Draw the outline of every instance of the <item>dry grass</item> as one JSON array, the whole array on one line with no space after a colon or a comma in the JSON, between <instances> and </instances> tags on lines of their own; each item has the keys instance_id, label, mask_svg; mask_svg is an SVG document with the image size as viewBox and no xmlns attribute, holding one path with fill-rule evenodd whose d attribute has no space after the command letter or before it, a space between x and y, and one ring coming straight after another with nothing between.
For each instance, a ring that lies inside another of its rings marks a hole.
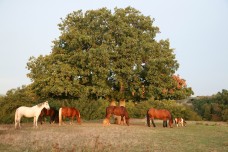
<instances>
[{"instance_id":1,"label":"dry grass","mask_svg":"<svg viewBox=\"0 0 228 152\"><path fill-rule=\"evenodd\" d=\"M157 152L164 151L205 151L222 152L228 150L228 123L222 123L194 122L188 122L187 127L163 128L161 122L156 122L157 126L156 128L150 128L144 125L144 121L139 119L131 119L131 123L130 126L113 125L107 126L102 126L102 120L98 121L91 121L85 122L80 125L75 124L69 125L58 126L58 124L45 124L36 129L32 127L31 123L22 124L22 128L15 130L13 124L9 125L0 125L0 151L37 151L68 152L81 151L85 152L116 151L153 151Z\"/></svg>"}]
</instances>

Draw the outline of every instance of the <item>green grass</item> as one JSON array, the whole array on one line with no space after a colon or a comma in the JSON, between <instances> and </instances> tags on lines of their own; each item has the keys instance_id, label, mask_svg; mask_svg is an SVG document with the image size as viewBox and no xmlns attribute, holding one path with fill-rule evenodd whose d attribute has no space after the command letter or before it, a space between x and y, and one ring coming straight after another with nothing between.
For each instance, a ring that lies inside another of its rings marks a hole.
<instances>
[{"instance_id":1,"label":"green grass","mask_svg":"<svg viewBox=\"0 0 228 152\"><path fill-rule=\"evenodd\" d=\"M51 125L47 123L36 129L32 127L32 123L23 123L21 129L14 130L14 125L0 125L0 151L57 151L55 152L64 151L81 151L85 152L96 151L123 151L127 152L142 151L169 151L173 152L180 151L190 152L195 151L207 151L220 152L228 151L228 123L188 122L187 127L183 127L163 128L161 122L156 122L157 126L156 128L145 126L143 120L133 119L130 126L112 125L106 127L102 126L102 120L98 121L87 121L79 125L76 124L59 126L56 124Z\"/></svg>"}]
</instances>

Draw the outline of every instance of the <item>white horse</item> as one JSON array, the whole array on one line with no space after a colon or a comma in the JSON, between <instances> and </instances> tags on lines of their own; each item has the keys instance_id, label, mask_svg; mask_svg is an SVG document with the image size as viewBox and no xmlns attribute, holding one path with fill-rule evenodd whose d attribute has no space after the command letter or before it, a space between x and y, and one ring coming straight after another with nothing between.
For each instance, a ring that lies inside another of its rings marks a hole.
<instances>
[{"instance_id":1,"label":"white horse","mask_svg":"<svg viewBox=\"0 0 228 152\"><path fill-rule=\"evenodd\" d=\"M15 128L16 130L18 124L20 129L21 128L20 123L20 121L23 116L29 118L34 117L34 127L37 127L37 122L42 109L45 108L48 110L50 109L48 102L48 101L41 103L32 107L28 107L22 106L18 108L17 109L15 113Z\"/></svg>"}]
</instances>

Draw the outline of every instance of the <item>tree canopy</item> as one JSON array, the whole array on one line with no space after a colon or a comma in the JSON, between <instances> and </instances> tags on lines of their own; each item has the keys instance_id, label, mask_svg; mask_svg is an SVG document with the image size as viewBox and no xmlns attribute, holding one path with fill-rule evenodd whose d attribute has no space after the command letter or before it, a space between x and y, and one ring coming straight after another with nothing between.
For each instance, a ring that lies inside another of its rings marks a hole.
<instances>
[{"instance_id":1,"label":"tree canopy","mask_svg":"<svg viewBox=\"0 0 228 152\"><path fill-rule=\"evenodd\" d=\"M53 47L51 53L45 56L31 57L27 65L29 71L28 76L32 81L31 87L35 91L37 95L44 97L69 98L79 98L84 97L94 99L101 97L107 97L119 99L122 98L138 101L149 98L162 99L181 99L189 96L194 93L191 88L187 87L184 79L177 79L174 75L179 66L172 48L170 46L169 40L158 40L154 39L159 32L159 28L153 25L154 20L148 16L144 16L141 12L131 7L123 9L115 8L113 13L105 7L97 10L88 10L84 14L82 10L73 12L67 15L58 26L61 33L59 37L53 41ZM184 81L180 86L180 80Z\"/></svg>"}]
</instances>

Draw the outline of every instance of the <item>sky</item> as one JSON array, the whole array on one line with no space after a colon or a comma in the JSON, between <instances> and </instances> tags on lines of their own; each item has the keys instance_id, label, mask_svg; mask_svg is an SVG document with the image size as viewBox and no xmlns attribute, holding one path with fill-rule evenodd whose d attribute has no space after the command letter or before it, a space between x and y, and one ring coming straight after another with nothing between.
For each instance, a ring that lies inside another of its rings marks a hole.
<instances>
[{"instance_id":1,"label":"sky","mask_svg":"<svg viewBox=\"0 0 228 152\"><path fill-rule=\"evenodd\" d=\"M0 94L4 94L8 91L31 83L30 79L26 76L29 72L26 66L30 57L50 54L53 45L52 41L56 39L61 35L57 25L61 22L61 18L65 18L67 14L80 10L84 12L92 9L94 10L105 7L113 12L114 7L125 8L130 6L140 11L145 16L149 16L155 19L154 26L159 27L161 33L157 35L156 40L169 39L171 47L174 49L174 53L180 66L176 73L182 78L186 80L188 87L192 87L195 96L207 96L215 94L223 89L228 89L228 0L143 0L69 0L65 1L61 0L0 0Z\"/></svg>"}]
</instances>

